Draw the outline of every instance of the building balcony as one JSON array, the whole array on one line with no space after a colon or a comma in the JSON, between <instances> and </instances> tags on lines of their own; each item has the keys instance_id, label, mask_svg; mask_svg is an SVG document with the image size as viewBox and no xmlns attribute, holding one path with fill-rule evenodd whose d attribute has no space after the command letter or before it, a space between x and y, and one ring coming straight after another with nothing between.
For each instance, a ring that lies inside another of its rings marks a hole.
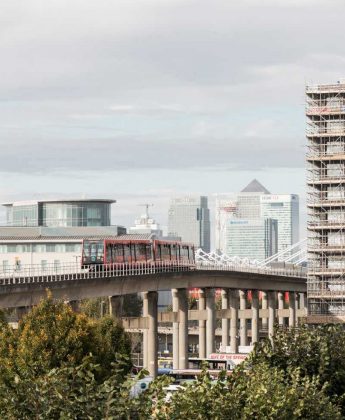
<instances>
[{"instance_id":1,"label":"building balcony","mask_svg":"<svg viewBox=\"0 0 345 420\"><path fill-rule=\"evenodd\" d=\"M344 161L345 159L345 151L341 151L334 153L324 153L321 151L317 151L315 152L311 152L307 154L307 161L311 162L312 161Z\"/></svg>"},{"instance_id":2,"label":"building balcony","mask_svg":"<svg viewBox=\"0 0 345 420\"><path fill-rule=\"evenodd\" d=\"M308 229L313 230L345 230L345 220L318 220L316 221L309 221L307 225Z\"/></svg>"},{"instance_id":3,"label":"building balcony","mask_svg":"<svg viewBox=\"0 0 345 420\"><path fill-rule=\"evenodd\" d=\"M306 133L307 137L325 137L334 136L338 137L345 136L345 127L343 128L325 128L322 127L318 128L310 128L306 130Z\"/></svg>"},{"instance_id":4,"label":"building balcony","mask_svg":"<svg viewBox=\"0 0 345 420\"><path fill-rule=\"evenodd\" d=\"M345 265L344 267L334 268L330 268L323 266L316 266L312 267L308 267L308 275L315 276L324 276L329 277L329 281L334 281L334 277L343 277L345 274Z\"/></svg>"},{"instance_id":5,"label":"building balcony","mask_svg":"<svg viewBox=\"0 0 345 420\"><path fill-rule=\"evenodd\" d=\"M307 106L306 111L306 115L308 116L321 115L340 115L345 114L345 103L344 105L330 106L332 105L322 106Z\"/></svg>"},{"instance_id":6,"label":"building balcony","mask_svg":"<svg viewBox=\"0 0 345 420\"><path fill-rule=\"evenodd\" d=\"M343 83L336 83L338 84L310 85L306 86L305 90L307 94L311 94L330 93L335 93L344 92L345 94L345 84Z\"/></svg>"},{"instance_id":7,"label":"building balcony","mask_svg":"<svg viewBox=\"0 0 345 420\"><path fill-rule=\"evenodd\" d=\"M344 253L345 255L345 243L343 244L336 245L321 243L309 243L307 248L307 252L322 253Z\"/></svg>"},{"instance_id":8,"label":"building balcony","mask_svg":"<svg viewBox=\"0 0 345 420\"><path fill-rule=\"evenodd\" d=\"M310 185L321 185L336 184L336 185L344 183L345 185L345 174L334 175L314 174L307 177L307 184Z\"/></svg>"},{"instance_id":9,"label":"building balcony","mask_svg":"<svg viewBox=\"0 0 345 420\"><path fill-rule=\"evenodd\" d=\"M334 198L330 197L312 196L314 197L309 197L307 200L307 207L312 208L332 208L332 207L336 208L345 207L345 197Z\"/></svg>"}]
</instances>

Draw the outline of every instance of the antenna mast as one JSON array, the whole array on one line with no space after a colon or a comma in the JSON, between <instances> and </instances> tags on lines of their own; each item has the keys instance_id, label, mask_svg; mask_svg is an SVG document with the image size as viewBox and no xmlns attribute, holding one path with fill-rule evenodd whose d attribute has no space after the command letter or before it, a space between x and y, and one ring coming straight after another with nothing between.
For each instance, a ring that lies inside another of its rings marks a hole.
<instances>
[{"instance_id":1,"label":"antenna mast","mask_svg":"<svg viewBox=\"0 0 345 420\"><path fill-rule=\"evenodd\" d=\"M153 204L145 203L143 204L139 204L139 206L141 206L145 207L145 214L147 219L149 219L149 207L153 207Z\"/></svg>"}]
</instances>

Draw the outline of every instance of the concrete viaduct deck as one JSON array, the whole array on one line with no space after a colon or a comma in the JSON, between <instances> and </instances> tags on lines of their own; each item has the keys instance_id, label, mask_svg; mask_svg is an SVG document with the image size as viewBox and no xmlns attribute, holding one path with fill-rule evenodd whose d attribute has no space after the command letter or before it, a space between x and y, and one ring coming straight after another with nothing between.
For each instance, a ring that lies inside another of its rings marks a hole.
<instances>
[{"instance_id":1,"label":"concrete viaduct deck","mask_svg":"<svg viewBox=\"0 0 345 420\"><path fill-rule=\"evenodd\" d=\"M243 290L253 290L283 292L293 292L306 293L306 279L299 276L288 276L275 273L252 273L211 269L199 269L194 271L171 272L138 275L114 276L101 276L95 275L85 278L79 274L47 276L34 276L23 280L19 278L0 286L0 307L5 308L27 307L37 304L46 294L47 288L51 291L54 298L75 301L87 298L110 296L119 296L128 294L176 289L205 288L215 289L215 288Z\"/></svg>"}]
</instances>

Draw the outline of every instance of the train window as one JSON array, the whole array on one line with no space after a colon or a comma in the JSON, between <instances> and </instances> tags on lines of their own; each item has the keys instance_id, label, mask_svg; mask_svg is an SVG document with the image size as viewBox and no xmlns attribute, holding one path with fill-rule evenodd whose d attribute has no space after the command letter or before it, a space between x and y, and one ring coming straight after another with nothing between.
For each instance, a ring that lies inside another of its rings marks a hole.
<instances>
[{"instance_id":1,"label":"train window","mask_svg":"<svg viewBox=\"0 0 345 420\"><path fill-rule=\"evenodd\" d=\"M130 244L126 244L122 245L124 246L124 257L125 261L128 261L131 257L131 251Z\"/></svg>"},{"instance_id":2,"label":"train window","mask_svg":"<svg viewBox=\"0 0 345 420\"><path fill-rule=\"evenodd\" d=\"M152 246L151 244L147 244L146 247L146 256L147 260L151 260L153 259Z\"/></svg>"},{"instance_id":3,"label":"train window","mask_svg":"<svg viewBox=\"0 0 345 420\"><path fill-rule=\"evenodd\" d=\"M137 244L136 246L135 244L136 250L136 257L137 261L145 261L148 259L147 250L147 245L145 244Z\"/></svg>"},{"instance_id":4,"label":"train window","mask_svg":"<svg viewBox=\"0 0 345 420\"><path fill-rule=\"evenodd\" d=\"M106 262L110 263L112 260L112 244L107 244L106 247Z\"/></svg>"},{"instance_id":5,"label":"train window","mask_svg":"<svg viewBox=\"0 0 345 420\"><path fill-rule=\"evenodd\" d=\"M172 244L171 247L171 259L176 260L177 258L177 248L176 244Z\"/></svg>"},{"instance_id":6,"label":"train window","mask_svg":"<svg viewBox=\"0 0 345 420\"><path fill-rule=\"evenodd\" d=\"M123 257L123 244L114 244L113 255L116 257Z\"/></svg>"},{"instance_id":7,"label":"train window","mask_svg":"<svg viewBox=\"0 0 345 420\"><path fill-rule=\"evenodd\" d=\"M88 241L84 241L83 252L84 252L84 256L94 258L99 258L103 257L104 248L104 244L103 241L93 241L95 242Z\"/></svg>"},{"instance_id":8,"label":"train window","mask_svg":"<svg viewBox=\"0 0 345 420\"><path fill-rule=\"evenodd\" d=\"M188 259L188 246L184 245L182 247L182 258L184 259Z\"/></svg>"},{"instance_id":9,"label":"train window","mask_svg":"<svg viewBox=\"0 0 345 420\"><path fill-rule=\"evenodd\" d=\"M170 259L170 245L168 244L163 244L162 247L162 256L165 257L169 257Z\"/></svg>"}]
</instances>

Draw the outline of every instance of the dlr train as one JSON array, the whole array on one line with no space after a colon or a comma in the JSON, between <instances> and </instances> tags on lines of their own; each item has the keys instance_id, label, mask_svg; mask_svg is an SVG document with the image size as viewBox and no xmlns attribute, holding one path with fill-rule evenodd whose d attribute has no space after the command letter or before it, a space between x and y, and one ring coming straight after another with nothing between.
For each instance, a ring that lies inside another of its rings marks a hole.
<instances>
[{"instance_id":1,"label":"dlr train","mask_svg":"<svg viewBox=\"0 0 345 420\"><path fill-rule=\"evenodd\" d=\"M129 264L134 265L140 263L148 263L158 265L162 263L166 264L170 263L192 268L195 266L195 250L193 245L187 243L172 241L152 239L128 239L124 240L120 238L119 239L87 240L83 240L82 261L82 268L91 268L96 264L108 267L113 267L119 264Z\"/></svg>"}]
</instances>

